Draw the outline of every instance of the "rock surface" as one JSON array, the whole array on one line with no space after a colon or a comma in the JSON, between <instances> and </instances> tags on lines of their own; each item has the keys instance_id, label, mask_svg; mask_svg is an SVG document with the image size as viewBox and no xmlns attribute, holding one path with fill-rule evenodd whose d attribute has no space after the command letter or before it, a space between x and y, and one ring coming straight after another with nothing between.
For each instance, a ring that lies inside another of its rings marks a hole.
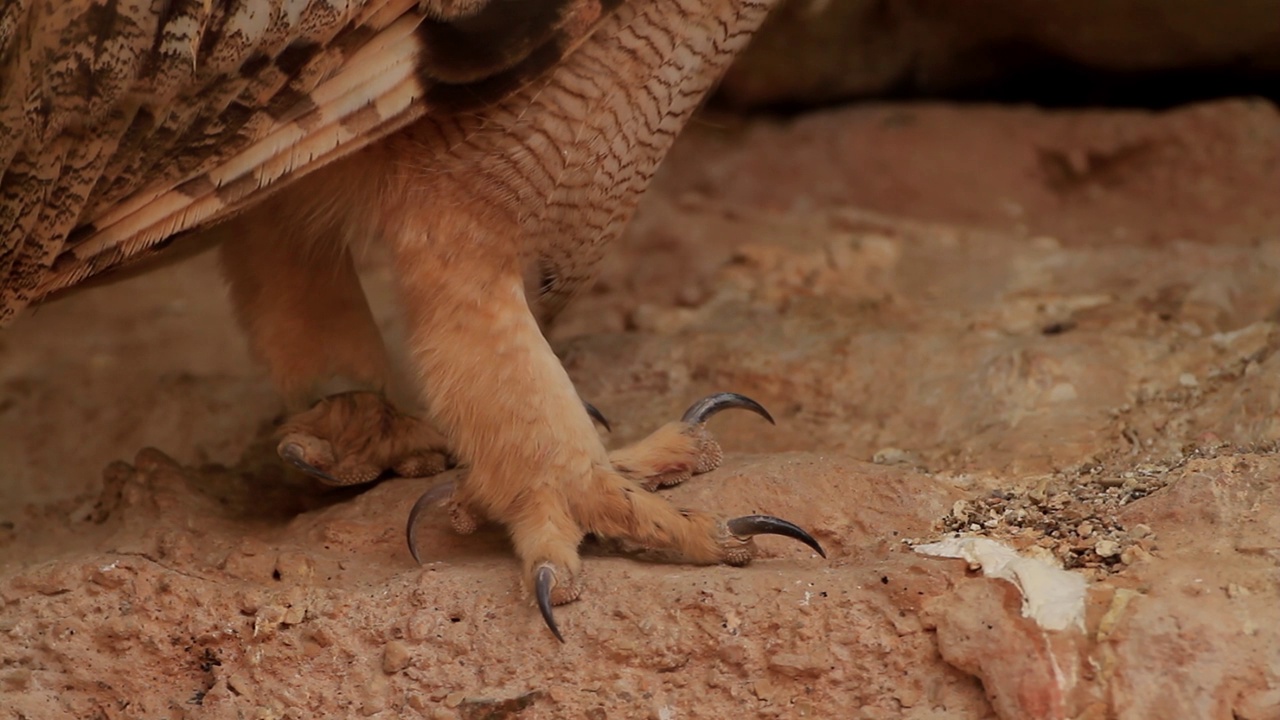
<instances>
[{"instance_id":1,"label":"rock surface","mask_svg":"<svg viewBox=\"0 0 1280 720\"><path fill-rule=\"evenodd\" d=\"M1267 0L1225 0L1208 4L1197 0L1079 0L1048 2L1009 0L894 0L789 0L776 9L748 51L736 63L721 86L720 98L736 106L808 105L860 98L930 96L1035 97L1061 103L1145 105L1167 98L1273 92L1280 74L1280 31L1275 5Z\"/></svg>"},{"instance_id":2,"label":"rock surface","mask_svg":"<svg viewBox=\"0 0 1280 720\"><path fill-rule=\"evenodd\" d=\"M830 551L827 562L785 540L763 541L764 557L747 568L691 568L594 555L587 560L587 594L558 614L569 643L553 642L520 587L508 544L498 531L456 538L440 516L421 529L425 565L415 567L403 543L403 518L429 480L390 480L365 491L323 491L281 470L264 441L278 406L237 335L210 257L45 307L0 339L0 717L832 718L1280 718L1280 353L1280 205L1280 116L1266 103L1227 102L1159 114L885 105L752 125L708 116L683 140L595 289L554 327L553 340L582 393L613 421L612 446L638 438L711 390L743 391L771 408L779 426L729 412L713 421L729 456L724 468L669 491L680 503L738 513L773 512L809 528ZM1053 632L1026 618L1015 586L912 548L955 532L986 537L1067 568L1088 581L1082 626ZM397 336L384 269L372 261L366 278L389 334Z\"/></svg>"}]
</instances>

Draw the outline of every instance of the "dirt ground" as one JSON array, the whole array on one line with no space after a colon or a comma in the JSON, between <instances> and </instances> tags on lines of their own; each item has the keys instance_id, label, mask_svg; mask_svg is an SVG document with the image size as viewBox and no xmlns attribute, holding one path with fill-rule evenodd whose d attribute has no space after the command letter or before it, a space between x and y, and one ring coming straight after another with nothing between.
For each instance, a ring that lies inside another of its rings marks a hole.
<instances>
[{"instance_id":1,"label":"dirt ground","mask_svg":"<svg viewBox=\"0 0 1280 720\"><path fill-rule=\"evenodd\" d=\"M706 393L730 389L756 398L775 414L777 428L745 413L718 416L713 427L730 454L723 468L669 491L680 503L738 514L769 511L810 529L829 550L825 561L793 542L763 539L764 556L747 568L659 566L604 555L588 558L585 598L558 613L568 644L554 642L519 585L516 564L500 531L455 538L445 517L431 516L421 531L424 566L414 564L402 540L407 509L437 479L391 479L365 491L325 492L279 468L267 440L279 409L265 377L248 359L209 256L39 309L0 338L0 718L300 718L333 717L528 718L1280 718L1280 285L1280 113L1270 104L1239 99L1157 114L928 105L866 106L774 121L703 117L681 141L597 286L554 327L553 340L581 393L613 421L612 446L640 437ZM993 539L971 563L921 552L955 534ZM398 335L384 269L370 259L366 281L390 336Z\"/></svg>"}]
</instances>

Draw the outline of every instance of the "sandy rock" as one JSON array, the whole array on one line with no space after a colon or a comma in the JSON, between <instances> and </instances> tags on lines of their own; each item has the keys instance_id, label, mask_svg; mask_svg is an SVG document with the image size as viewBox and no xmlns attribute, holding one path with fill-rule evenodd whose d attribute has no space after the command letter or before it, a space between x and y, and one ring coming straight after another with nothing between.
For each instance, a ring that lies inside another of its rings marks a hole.
<instances>
[{"instance_id":1,"label":"sandy rock","mask_svg":"<svg viewBox=\"0 0 1280 720\"><path fill-rule=\"evenodd\" d=\"M504 533L489 529L459 538L443 514L423 518L420 567L404 547L402 520L423 489L453 477L387 481L369 489L323 491L282 472L269 442L276 403L236 332L210 257L52 305L0 338L0 717L95 717L127 700L136 716L333 717L482 714L540 692L516 717L835 717L854 707L866 718L1020 718L1061 711L1088 718L1215 717L1274 718L1280 664L1275 574L1280 387L1279 246L1280 116L1267 104L1234 101L1157 114L911 106L863 108L774 123L696 129L670 160L625 243L605 261L601 284L553 328L552 341L580 392L613 420L612 447L640 438L710 391L739 390L765 403L779 423L727 412L710 425L729 455L721 468L667 492L675 503L731 514L771 512L808 527L829 551L827 560L784 538L760 538L760 557L748 568L690 568L588 552L583 600L557 612L568 643L554 643L528 600ZM1088 584L1085 631L1053 634L1029 624L1009 583L974 576L961 562L921 557L911 547L956 533L996 540L1025 555L1061 564ZM395 331L386 271L371 263L367 278L382 324Z\"/></svg>"},{"instance_id":2,"label":"sandy rock","mask_svg":"<svg viewBox=\"0 0 1280 720\"><path fill-rule=\"evenodd\" d=\"M939 651L948 662L980 679L999 717L1037 719L1072 717L1077 711L1073 696L1081 673L1079 653L1081 638L1079 632L1045 630L1020 612L1021 597L1014 586L1003 580L981 579L961 583L953 593L931 600L926 609L926 622L936 628Z\"/></svg>"}]
</instances>

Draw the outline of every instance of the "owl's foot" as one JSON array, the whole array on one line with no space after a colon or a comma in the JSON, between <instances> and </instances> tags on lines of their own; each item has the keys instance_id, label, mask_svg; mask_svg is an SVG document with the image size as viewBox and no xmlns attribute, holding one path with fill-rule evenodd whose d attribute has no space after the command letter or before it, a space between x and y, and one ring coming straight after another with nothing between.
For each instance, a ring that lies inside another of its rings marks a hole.
<instances>
[{"instance_id":1,"label":"owl's foot","mask_svg":"<svg viewBox=\"0 0 1280 720\"><path fill-rule=\"evenodd\" d=\"M682 483L694 475L710 472L718 467L723 459L723 451L707 429L706 424L713 416L724 410L738 408L753 412L774 424L773 418L763 406L748 397L735 393L717 393L697 401L688 408L679 421L669 423L640 441L610 454L610 460L614 470L651 492ZM415 503L408 516L406 531L407 543L415 560L421 564L416 537L419 520L425 511L441 508L447 510L454 531L463 535L472 534L483 521L478 512L463 505L455 494L455 482L445 482L424 493ZM583 402L588 415L608 431L611 425L600 411L589 403Z\"/></svg>"},{"instance_id":2,"label":"owl's foot","mask_svg":"<svg viewBox=\"0 0 1280 720\"><path fill-rule=\"evenodd\" d=\"M425 422L400 412L379 392L347 392L326 397L311 408L289 418L277 433L277 451L282 459L301 470L329 484L352 485L370 482L389 472L406 477L421 477L439 473L448 467L444 438Z\"/></svg>"},{"instance_id":3,"label":"owl's foot","mask_svg":"<svg viewBox=\"0 0 1280 720\"><path fill-rule=\"evenodd\" d=\"M700 565L723 564L734 566L745 566L758 554L754 536L768 534L781 535L802 542L825 559L826 555L821 545L808 532L788 521L765 515L726 518L700 511L676 508L660 497L638 491L635 482L613 472L599 470L595 478L596 491L569 505L571 521L591 534L633 551L644 551L668 560ZM513 530L513 539L522 558L542 617L555 637L564 642L551 607L575 601L582 591L580 559L564 540L574 534L543 526L530 528L523 537Z\"/></svg>"},{"instance_id":4,"label":"owl's foot","mask_svg":"<svg viewBox=\"0 0 1280 720\"><path fill-rule=\"evenodd\" d=\"M577 550L582 539L588 534L629 551L638 551L686 563L745 565L756 555L754 535L777 534L799 540L824 557L826 553L811 535L790 522L769 516L757 515L726 519L699 511L675 508L663 498L644 491L671 485L719 466L723 453L705 428L706 421L719 410L735 407L748 409L773 422L763 407L744 396L723 392L693 404L679 422L668 424L643 440L610 456L611 466L593 466L585 477L518 483L523 496L498 517L490 517L481 509L487 484L473 483L469 477L433 488L416 502L407 521L407 538L411 553L418 560L416 530L422 512L436 505L448 506L454 529L463 534L473 531L482 519L493 519L508 527L543 618L557 639L564 640L550 608L579 598L581 565Z\"/></svg>"}]
</instances>

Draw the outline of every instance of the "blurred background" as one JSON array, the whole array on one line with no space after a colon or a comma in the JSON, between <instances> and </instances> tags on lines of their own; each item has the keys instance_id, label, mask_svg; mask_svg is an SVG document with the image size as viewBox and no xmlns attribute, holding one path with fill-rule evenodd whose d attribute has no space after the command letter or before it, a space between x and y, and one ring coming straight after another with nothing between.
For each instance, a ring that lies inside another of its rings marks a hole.
<instances>
[{"instance_id":1,"label":"blurred background","mask_svg":"<svg viewBox=\"0 0 1280 720\"><path fill-rule=\"evenodd\" d=\"M726 105L744 109L796 109L856 100L933 98L1031 102L1047 106L1086 105L1158 107L1234 95L1280 96L1280 6L1269 0L1074 0L1066 2L1029 2L1019 0L788 0L772 16L724 81L718 99Z\"/></svg>"}]
</instances>

